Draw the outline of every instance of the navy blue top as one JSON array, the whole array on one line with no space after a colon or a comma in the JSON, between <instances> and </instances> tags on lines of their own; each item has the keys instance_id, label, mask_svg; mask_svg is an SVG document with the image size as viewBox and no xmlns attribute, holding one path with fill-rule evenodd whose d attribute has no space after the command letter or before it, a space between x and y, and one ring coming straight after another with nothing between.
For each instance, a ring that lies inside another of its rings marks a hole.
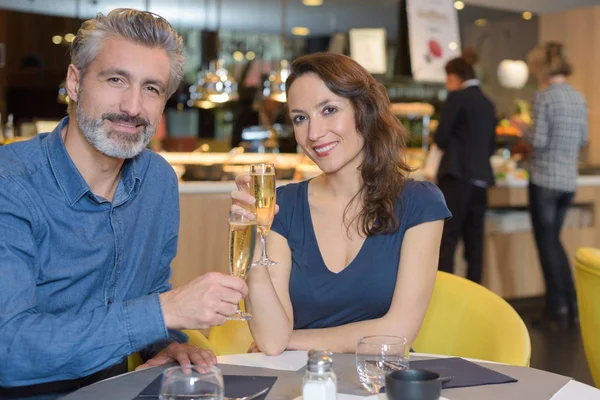
<instances>
[{"instance_id":1,"label":"navy blue top","mask_svg":"<svg viewBox=\"0 0 600 400\"><path fill-rule=\"evenodd\" d=\"M441 192L434 184L427 182L407 181L397 204L397 214L400 224L398 230L391 234L381 234L367 237L357 255L347 267L338 273L331 272L326 266L320 252L313 227L308 201L308 181L298 182L277 188L277 203L280 209L273 222L272 229L286 238L292 254L292 266L289 287L289 292L294 312L294 329L308 329L332 327L365 320L379 318L385 315L390 307L395 287L400 258L400 251L405 232L412 227L425 222L446 219L451 216Z\"/></svg>"}]
</instances>

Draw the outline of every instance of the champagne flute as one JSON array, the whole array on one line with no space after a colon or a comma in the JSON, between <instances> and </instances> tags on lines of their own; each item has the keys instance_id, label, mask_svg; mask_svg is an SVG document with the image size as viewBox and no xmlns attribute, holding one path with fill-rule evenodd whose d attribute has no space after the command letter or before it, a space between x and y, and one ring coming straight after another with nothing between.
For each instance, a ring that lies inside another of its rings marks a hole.
<instances>
[{"instance_id":1,"label":"champagne flute","mask_svg":"<svg viewBox=\"0 0 600 400\"><path fill-rule=\"evenodd\" d=\"M228 240L229 254L230 273L245 280L250 269L254 253L256 236L256 221L250 219L242 214L230 213L229 222L229 236ZM238 303L236 313L227 320L251 320L252 314L242 312Z\"/></svg>"},{"instance_id":2,"label":"champagne flute","mask_svg":"<svg viewBox=\"0 0 600 400\"><path fill-rule=\"evenodd\" d=\"M273 221L276 203L275 169L273 164L251 164L250 169L250 193L255 197L256 201L255 205L258 230L261 241L261 257L251 266L260 266L265 267L277 265L278 263L269 259L267 255L266 246L266 237L271 227Z\"/></svg>"}]
</instances>

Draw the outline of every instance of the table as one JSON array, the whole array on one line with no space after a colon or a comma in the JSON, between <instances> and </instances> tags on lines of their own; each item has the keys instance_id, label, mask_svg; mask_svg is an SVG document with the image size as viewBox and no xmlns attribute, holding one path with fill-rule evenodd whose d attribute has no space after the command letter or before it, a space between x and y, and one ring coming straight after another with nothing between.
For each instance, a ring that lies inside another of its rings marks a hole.
<instances>
[{"instance_id":1,"label":"table","mask_svg":"<svg viewBox=\"0 0 600 400\"><path fill-rule=\"evenodd\" d=\"M558 391L569 382L571 378L532 368L521 367L476 361L481 365L518 379L517 383L450 389L443 390L441 395L452 400L501 400L549 400ZM81 389L62 398L68 400L132 399L162 372L166 368L173 365L169 364L112 378ZM245 375L275 376L279 377L266 400L291 400L301 395L301 384L305 369L303 368L297 371L285 371L253 367L219 364L224 374ZM360 387L355 367L355 356L351 354L334 354L334 366L338 379L338 392L365 396L369 395ZM429 355L411 356L411 360L427 359L437 356Z\"/></svg>"}]
</instances>

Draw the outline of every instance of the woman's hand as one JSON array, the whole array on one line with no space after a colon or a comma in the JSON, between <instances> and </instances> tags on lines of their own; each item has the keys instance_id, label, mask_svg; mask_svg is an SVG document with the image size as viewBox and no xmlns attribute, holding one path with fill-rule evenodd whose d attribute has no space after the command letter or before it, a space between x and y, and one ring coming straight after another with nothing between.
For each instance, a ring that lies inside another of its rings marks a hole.
<instances>
[{"instance_id":1,"label":"woman's hand","mask_svg":"<svg viewBox=\"0 0 600 400\"><path fill-rule=\"evenodd\" d=\"M254 341L250 346L247 352L250 353L260 353L261 351L258 347Z\"/></svg>"},{"instance_id":2,"label":"woman's hand","mask_svg":"<svg viewBox=\"0 0 600 400\"><path fill-rule=\"evenodd\" d=\"M232 201L231 212L243 215L255 220L255 211L254 207L256 199L249 193L250 176L246 174L236 176L235 182L238 189L231 192L231 197ZM277 204L275 208L275 213L279 212L279 207Z\"/></svg>"}]
</instances>

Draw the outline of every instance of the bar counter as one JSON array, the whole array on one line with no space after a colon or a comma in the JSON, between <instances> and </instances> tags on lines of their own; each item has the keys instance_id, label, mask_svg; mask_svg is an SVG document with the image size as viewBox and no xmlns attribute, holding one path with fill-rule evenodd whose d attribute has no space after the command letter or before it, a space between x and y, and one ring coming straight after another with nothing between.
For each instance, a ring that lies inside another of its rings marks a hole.
<instances>
[{"instance_id":1,"label":"bar counter","mask_svg":"<svg viewBox=\"0 0 600 400\"><path fill-rule=\"evenodd\" d=\"M538 296L544 294L544 286L527 210L527 181L502 183L490 188L488 194L490 210L486 219L485 258L483 284L505 298L511 299ZM177 287L206 272L217 271L228 273L227 252L227 225L231 191L236 187L233 181L202 182L180 182L180 195L181 221L178 254L173 263L172 285ZM578 180L579 187L563 231L562 239L571 260L573 260L576 249L582 246L600 247L600 176L580 176ZM456 273L464 276L466 266L462 260L462 251L459 244L456 255ZM278 185L285 184L291 181L278 181ZM413 179L421 179L416 173Z\"/></svg>"}]
</instances>

